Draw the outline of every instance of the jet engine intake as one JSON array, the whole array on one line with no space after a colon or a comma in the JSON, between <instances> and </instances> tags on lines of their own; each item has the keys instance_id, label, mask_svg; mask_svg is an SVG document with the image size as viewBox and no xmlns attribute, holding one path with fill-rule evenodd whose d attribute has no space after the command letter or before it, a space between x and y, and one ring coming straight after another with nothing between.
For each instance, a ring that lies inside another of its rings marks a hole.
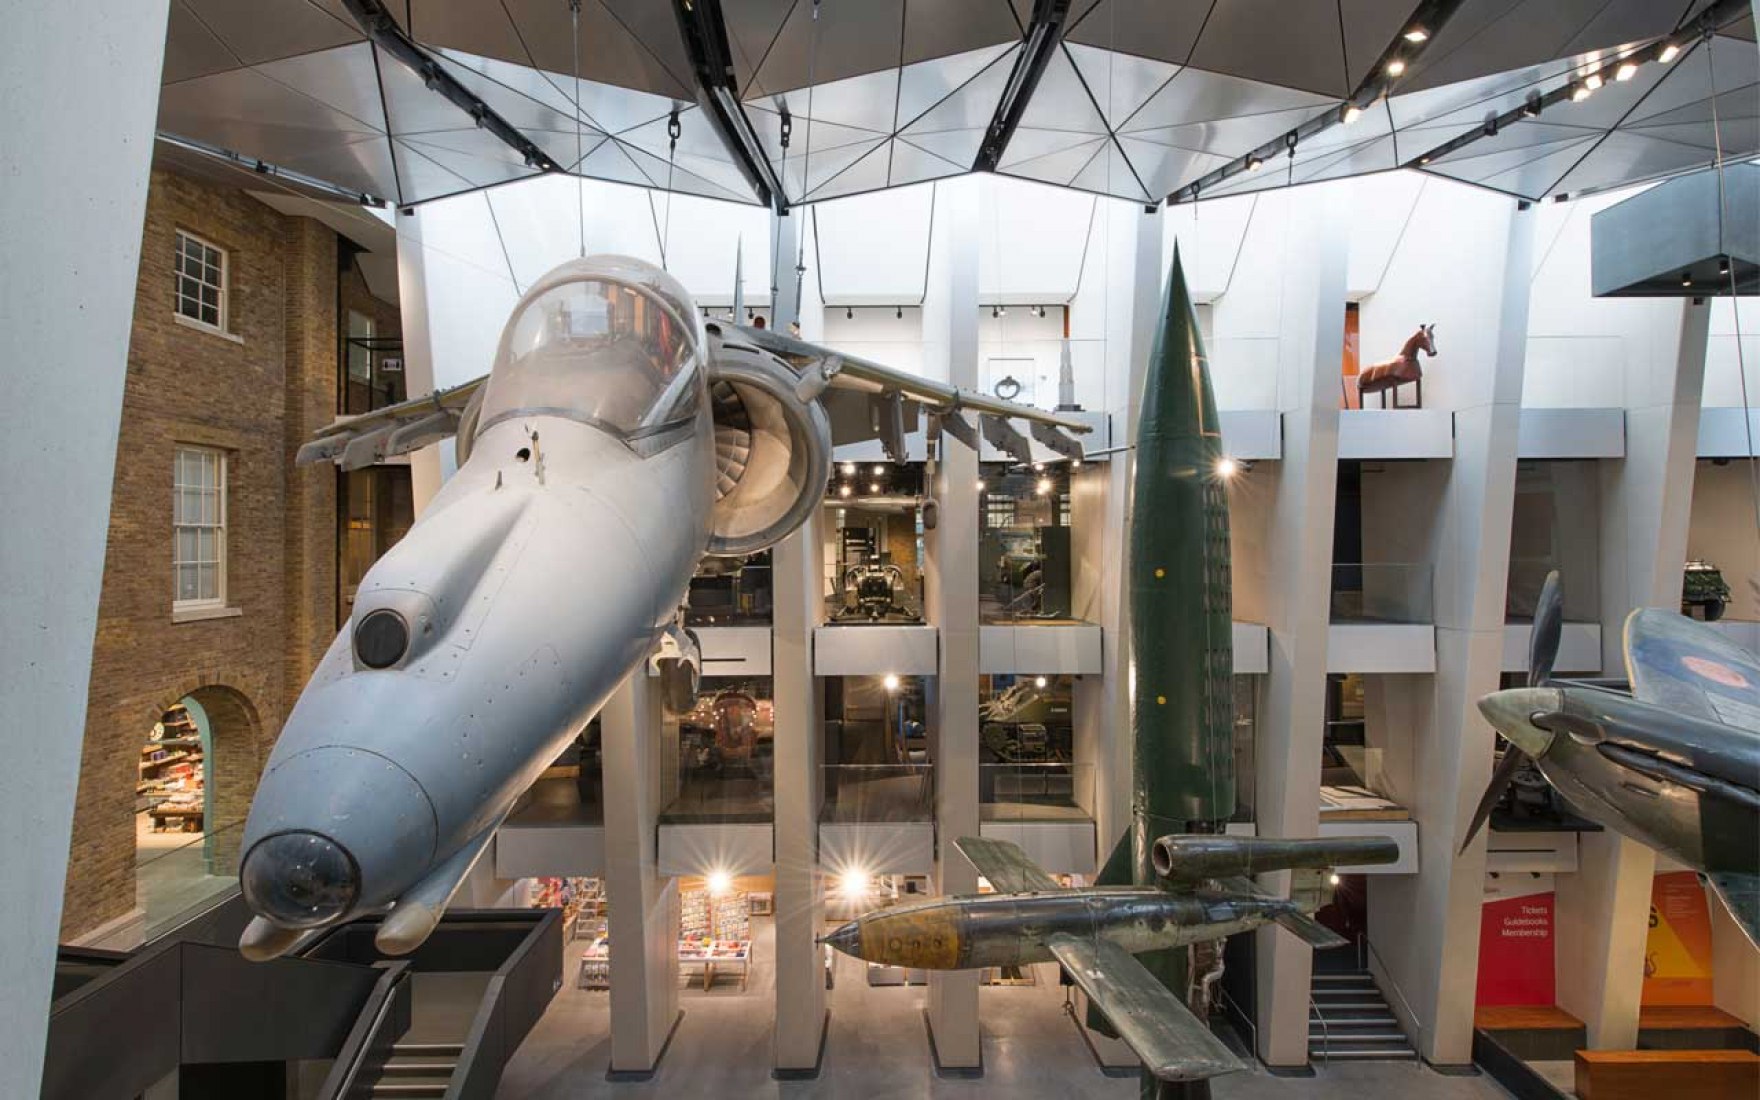
<instances>
[{"instance_id":1,"label":"jet engine intake","mask_svg":"<svg viewBox=\"0 0 1760 1100\"><path fill-rule=\"evenodd\" d=\"M819 504L831 472L831 439L829 419L819 400L802 400L797 393L798 373L776 357L750 346L712 339L710 361L711 396L717 449L717 495L708 554L725 557L747 555L771 546L795 530Z\"/></svg>"}]
</instances>

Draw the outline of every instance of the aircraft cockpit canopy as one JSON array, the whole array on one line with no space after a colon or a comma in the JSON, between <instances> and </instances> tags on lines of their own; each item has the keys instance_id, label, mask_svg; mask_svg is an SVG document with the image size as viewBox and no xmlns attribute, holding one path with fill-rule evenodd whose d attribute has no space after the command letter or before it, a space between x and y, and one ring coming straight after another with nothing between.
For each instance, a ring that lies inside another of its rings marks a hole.
<instances>
[{"instance_id":1,"label":"aircraft cockpit canopy","mask_svg":"<svg viewBox=\"0 0 1760 1100\"><path fill-rule=\"evenodd\" d=\"M559 415L589 423L630 440L648 438L691 420L705 389L699 354L700 334L688 294L666 273L634 259L596 257L563 265L543 278L524 297L505 327L480 414L482 427L514 416Z\"/></svg>"}]
</instances>

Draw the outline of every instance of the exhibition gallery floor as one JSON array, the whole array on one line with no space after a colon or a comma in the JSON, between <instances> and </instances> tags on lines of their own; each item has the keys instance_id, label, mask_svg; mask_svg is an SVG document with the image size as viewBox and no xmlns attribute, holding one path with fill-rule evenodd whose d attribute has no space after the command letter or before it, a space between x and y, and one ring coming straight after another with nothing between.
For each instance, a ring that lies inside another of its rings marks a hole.
<instances>
[{"instance_id":1,"label":"exhibition gallery floor","mask_svg":"<svg viewBox=\"0 0 1760 1100\"><path fill-rule=\"evenodd\" d=\"M609 1011L607 993L564 987L507 1067L496 1095L499 1100L566 1100L692 1096L801 1098L1006 1096L1012 1098L1058 1100L1072 1096L1130 1098L1139 1094L1136 1079L1103 1077L1063 1009L1063 994L1051 967L1039 967L1037 985L982 989L984 1077L970 1080L938 1078L933 1069L922 1010L926 991L919 987L868 987L859 961L836 955L829 1031L821 1076L810 1082L777 1082L770 1078L770 1042L773 924L754 921L757 963L744 993L734 985L705 994L700 988L681 991L683 1017L652 1081L608 1083ZM1440 1100L1488 1100L1510 1095L1488 1077L1445 1077L1414 1063L1383 1062L1319 1067L1315 1078L1281 1079L1260 1071L1216 1079L1214 1092L1218 1100L1275 1100L1305 1098L1396 1100L1418 1096Z\"/></svg>"}]
</instances>

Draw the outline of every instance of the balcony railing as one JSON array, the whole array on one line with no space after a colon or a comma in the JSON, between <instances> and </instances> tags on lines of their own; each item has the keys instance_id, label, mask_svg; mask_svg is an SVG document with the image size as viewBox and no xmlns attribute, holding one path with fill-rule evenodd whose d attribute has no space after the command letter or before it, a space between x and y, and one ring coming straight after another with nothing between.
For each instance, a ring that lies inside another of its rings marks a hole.
<instances>
[{"instance_id":1,"label":"balcony railing","mask_svg":"<svg viewBox=\"0 0 1760 1100\"><path fill-rule=\"evenodd\" d=\"M1331 621L1335 623L1430 623L1434 621L1433 568L1429 563L1334 563L1331 592Z\"/></svg>"},{"instance_id":2,"label":"balcony railing","mask_svg":"<svg viewBox=\"0 0 1760 1100\"><path fill-rule=\"evenodd\" d=\"M1092 765L1063 762L980 763L979 772L981 812L985 821L1082 821L1091 819L1094 775Z\"/></svg>"}]
</instances>

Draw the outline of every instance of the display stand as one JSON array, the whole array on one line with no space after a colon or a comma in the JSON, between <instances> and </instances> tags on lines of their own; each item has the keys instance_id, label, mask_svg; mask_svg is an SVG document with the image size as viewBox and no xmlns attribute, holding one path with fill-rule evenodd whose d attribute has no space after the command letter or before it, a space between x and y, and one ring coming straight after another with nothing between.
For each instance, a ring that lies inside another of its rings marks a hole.
<instances>
[{"instance_id":1,"label":"display stand","mask_svg":"<svg viewBox=\"0 0 1760 1100\"><path fill-rule=\"evenodd\" d=\"M160 723L155 724L148 743L142 747L136 795L144 799L151 830L199 833L204 830L204 786L202 745L198 728L185 708L178 706L167 712Z\"/></svg>"}]
</instances>

